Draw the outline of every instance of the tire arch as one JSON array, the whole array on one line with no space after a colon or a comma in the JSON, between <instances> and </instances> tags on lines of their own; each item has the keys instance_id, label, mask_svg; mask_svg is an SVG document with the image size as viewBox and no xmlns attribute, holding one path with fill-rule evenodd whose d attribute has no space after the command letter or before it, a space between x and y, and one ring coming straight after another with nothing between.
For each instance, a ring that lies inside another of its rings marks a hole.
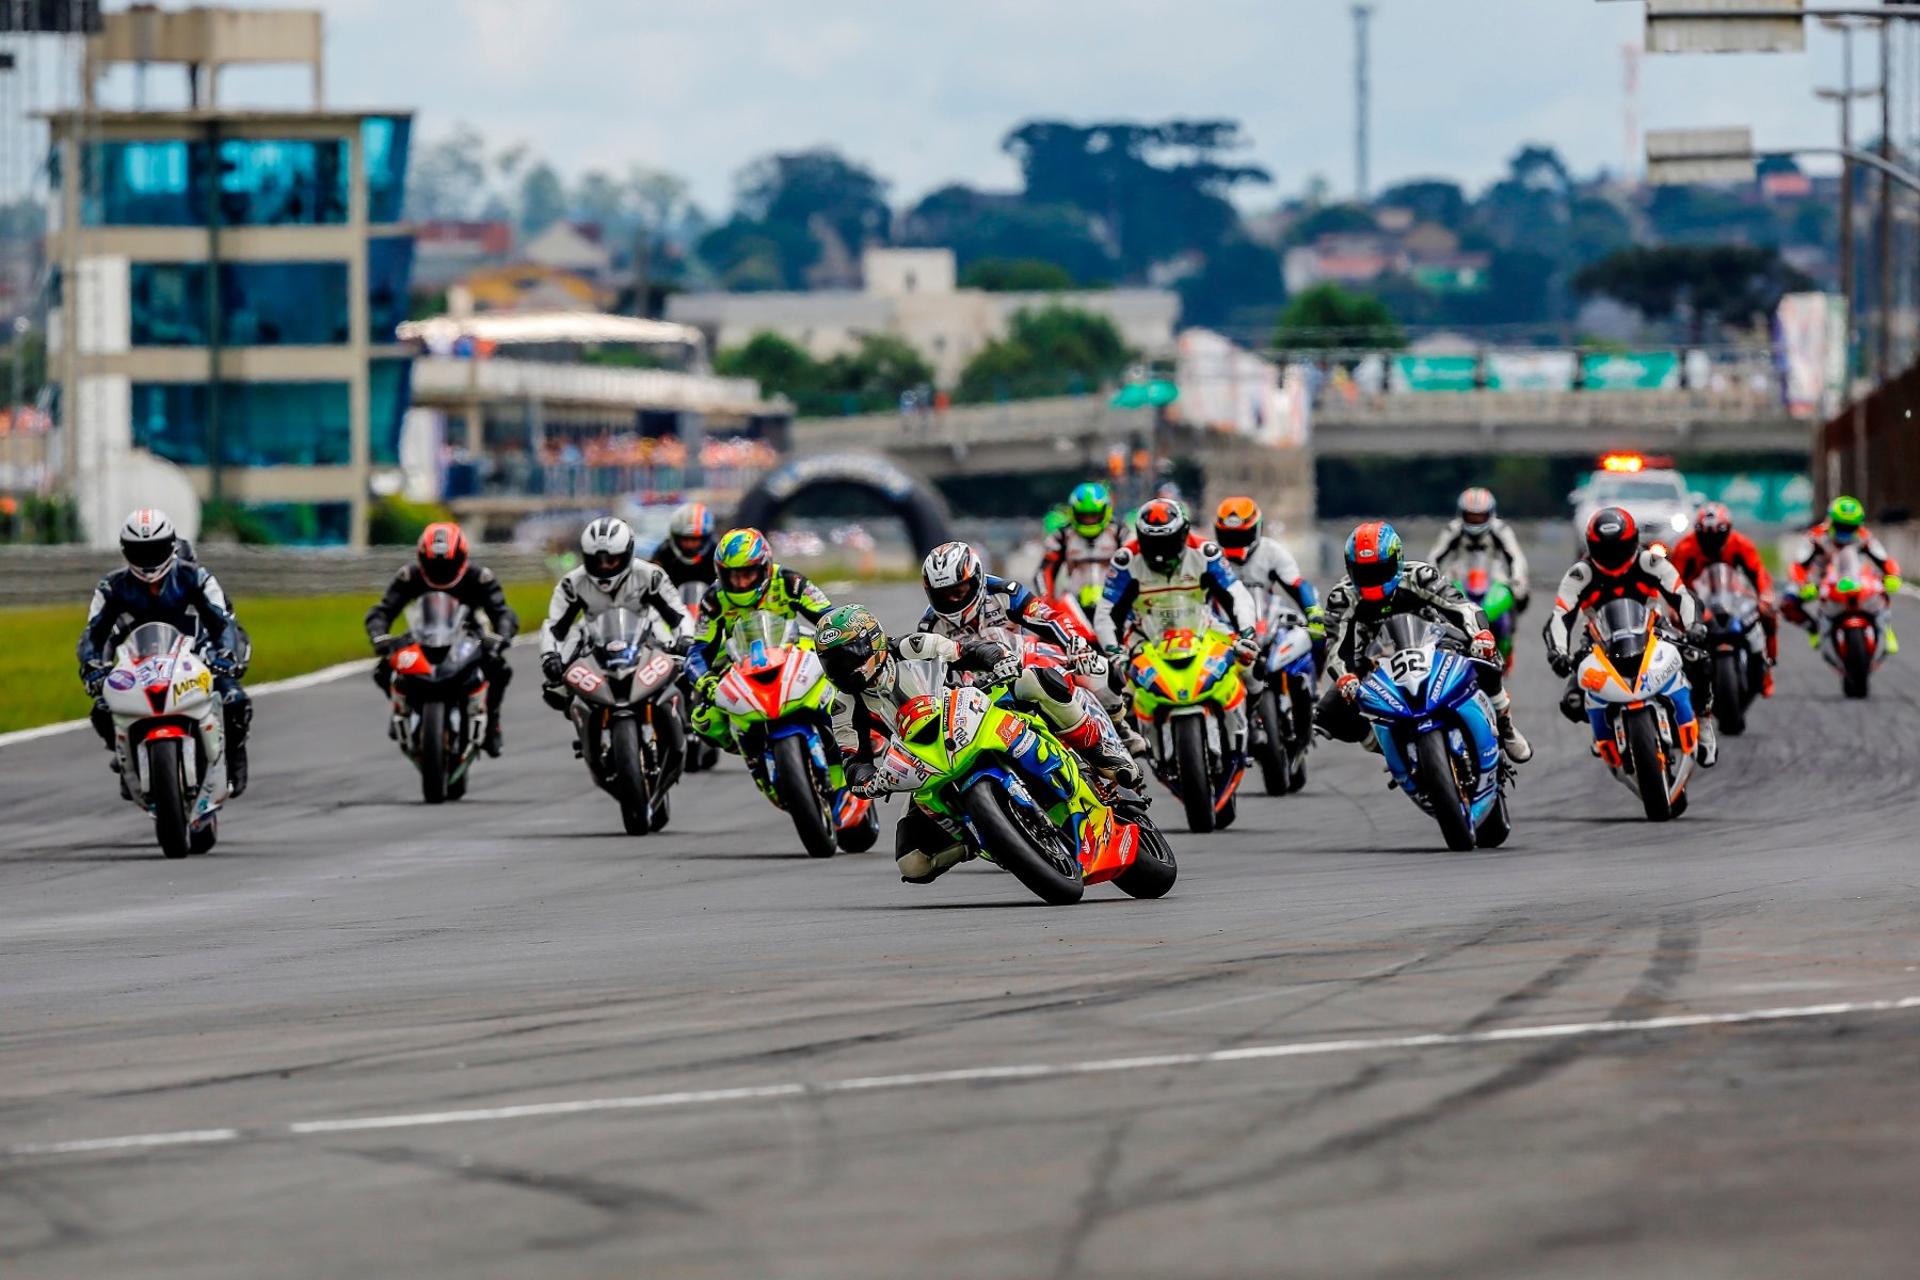
<instances>
[{"instance_id":1,"label":"tire arch","mask_svg":"<svg viewBox=\"0 0 1920 1280\"><path fill-rule=\"evenodd\" d=\"M948 509L939 494L903 468L873 454L829 454L788 461L764 475L744 494L733 516L733 527L770 528L801 495L816 488L848 486L870 493L905 525L918 557L952 538Z\"/></svg>"}]
</instances>

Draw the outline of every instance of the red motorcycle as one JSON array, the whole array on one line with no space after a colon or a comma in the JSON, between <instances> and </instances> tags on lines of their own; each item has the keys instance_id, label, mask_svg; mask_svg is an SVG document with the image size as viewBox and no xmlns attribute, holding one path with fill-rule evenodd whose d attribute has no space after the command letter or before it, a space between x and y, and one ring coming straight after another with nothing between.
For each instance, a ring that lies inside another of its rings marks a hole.
<instances>
[{"instance_id":1,"label":"red motorcycle","mask_svg":"<svg viewBox=\"0 0 1920 1280\"><path fill-rule=\"evenodd\" d=\"M1861 700L1868 697L1870 678L1886 657L1886 636L1890 606L1880 569L1855 547L1842 548L1825 570L1819 587L1818 612L1813 622L1819 629L1822 658L1841 675L1844 696Z\"/></svg>"}]
</instances>

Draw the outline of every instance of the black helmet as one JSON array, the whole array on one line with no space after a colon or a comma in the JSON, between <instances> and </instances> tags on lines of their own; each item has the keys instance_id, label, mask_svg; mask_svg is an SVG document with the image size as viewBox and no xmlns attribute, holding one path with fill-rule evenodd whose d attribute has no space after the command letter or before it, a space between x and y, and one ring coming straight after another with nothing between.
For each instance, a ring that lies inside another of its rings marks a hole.
<instances>
[{"instance_id":1,"label":"black helmet","mask_svg":"<svg viewBox=\"0 0 1920 1280\"><path fill-rule=\"evenodd\" d=\"M1181 504L1169 498L1155 498L1140 509L1135 518L1135 537L1147 566L1156 573L1168 574L1176 567L1186 547L1191 524Z\"/></svg>"},{"instance_id":2,"label":"black helmet","mask_svg":"<svg viewBox=\"0 0 1920 1280\"><path fill-rule=\"evenodd\" d=\"M1638 529L1632 515L1620 507L1605 507L1597 511L1589 520L1586 530L1587 557L1596 569L1611 576L1622 574L1632 565L1641 547Z\"/></svg>"}]
</instances>

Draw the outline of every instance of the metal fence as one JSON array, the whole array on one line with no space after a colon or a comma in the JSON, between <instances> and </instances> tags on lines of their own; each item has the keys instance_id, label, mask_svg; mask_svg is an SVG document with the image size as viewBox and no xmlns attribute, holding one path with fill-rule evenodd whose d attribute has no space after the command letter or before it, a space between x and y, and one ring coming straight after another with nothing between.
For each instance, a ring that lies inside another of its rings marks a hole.
<instances>
[{"instance_id":1,"label":"metal fence","mask_svg":"<svg viewBox=\"0 0 1920 1280\"><path fill-rule=\"evenodd\" d=\"M1816 441L1813 478L1821 507L1838 494L1849 493L1863 500L1871 518L1884 523L1891 517L1904 522L1920 509L1920 426L1914 419L1920 408L1920 363L1849 406L1820 427Z\"/></svg>"}]
</instances>

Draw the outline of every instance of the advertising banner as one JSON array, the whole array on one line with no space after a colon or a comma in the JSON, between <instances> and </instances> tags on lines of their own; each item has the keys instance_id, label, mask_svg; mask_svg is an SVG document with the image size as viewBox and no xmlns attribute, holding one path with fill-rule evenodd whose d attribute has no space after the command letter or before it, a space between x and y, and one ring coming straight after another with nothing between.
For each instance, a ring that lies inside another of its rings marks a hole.
<instances>
[{"instance_id":1,"label":"advertising banner","mask_svg":"<svg viewBox=\"0 0 1920 1280\"><path fill-rule=\"evenodd\" d=\"M1678 353L1668 351L1618 354L1587 354L1581 359L1583 386L1590 391L1625 390L1671 390L1680 387L1680 363Z\"/></svg>"},{"instance_id":2,"label":"advertising banner","mask_svg":"<svg viewBox=\"0 0 1920 1280\"><path fill-rule=\"evenodd\" d=\"M1572 390L1576 371L1576 357L1572 351L1495 351L1487 356L1487 385L1490 390L1513 391L1564 392Z\"/></svg>"},{"instance_id":3,"label":"advertising banner","mask_svg":"<svg viewBox=\"0 0 1920 1280\"><path fill-rule=\"evenodd\" d=\"M1442 355L1430 356L1400 355L1394 357L1390 369L1390 389L1396 392L1453 392L1475 390L1478 381L1479 359L1472 355Z\"/></svg>"}]
</instances>

